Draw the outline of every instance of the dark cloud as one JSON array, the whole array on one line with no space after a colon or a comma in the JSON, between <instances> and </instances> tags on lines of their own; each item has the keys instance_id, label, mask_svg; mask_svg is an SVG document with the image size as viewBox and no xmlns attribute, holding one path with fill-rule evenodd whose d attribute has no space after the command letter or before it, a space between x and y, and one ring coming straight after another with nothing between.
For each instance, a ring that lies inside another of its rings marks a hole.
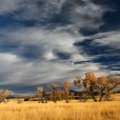
<instances>
[{"instance_id":1,"label":"dark cloud","mask_svg":"<svg viewBox=\"0 0 120 120\"><path fill-rule=\"evenodd\" d=\"M111 9L111 11L106 12L103 17L104 25L100 27L100 31L104 32L107 31L119 30L120 29L119 25L120 27L120 21L119 23L120 19L120 1L118 0L99 0L101 1L96 0L92 0L95 4L105 6L103 7L107 7Z\"/></svg>"},{"instance_id":2,"label":"dark cloud","mask_svg":"<svg viewBox=\"0 0 120 120\"><path fill-rule=\"evenodd\" d=\"M27 60L32 59L39 59L41 57L42 53L41 49L40 51L40 46L28 45L24 45L19 48L21 49L18 49L18 53L16 54L20 54L23 58L29 59Z\"/></svg>"},{"instance_id":3,"label":"dark cloud","mask_svg":"<svg viewBox=\"0 0 120 120\"><path fill-rule=\"evenodd\" d=\"M4 27L14 25L17 23L16 20L14 20L12 16L14 15L10 14L7 14L5 15L0 15L0 27Z\"/></svg>"},{"instance_id":4,"label":"dark cloud","mask_svg":"<svg viewBox=\"0 0 120 120\"><path fill-rule=\"evenodd\" d=\"M0 52L10 52L20 56L24 59L31 60L39 59L41 57L42 53L40 46L35 45L25 44L20 43L10 40L4 40L4 39L0 41Z\"/></svg>"},{"instance_id":5,"label":"dark cloud","mask_svg":"<svg viewBox=\"0 0 120 120\"><path fill-rule=\"evenodd\" d=\"M83 54L87 54L89 56L94 56L93 60L91 61L98 63L102 64L102 65L106 66L106 69L117 70L118 70L118 69L120 66L119 62L120 60L120 55L119 57L120 51L120 49L115 49L107 45L100 45L99 43L95 43L97 42L93 39L88 39L84 40L81 42L77 42L73 44L79 49L80 48L82 48L84 52ZM117 66L119 67L116 67Z\"/></svg>"},{"instance_id":6,"label":"dark cloud","mask_svg":"<svg viewBox=\"0 0 120 120\"><path fill-rule=\"evenodd\" d=\"M90 29L83 28L78 31L82 34L82 35L87 36L93 35L99 32L98 30Z\"/></svg>"},{"instance_id":7,"label":"dark cloud","mask_svg":"<svg viewBox=\"0 0 120 120\"><path fill-rule=\"evenodd\" d=\"M91 39L85 39L87 40L83 40L82 42L79 42L73 44L79 48L80 47L81 49L81 46L83 50L84 48L85 53L89 54L89 56L100 55L109 54L114 51L113 50L111 47L107 46L102 46L97 43L95 43L95 41Z\"/></svg>"},{"instance_id":8,"label":"dark cloud","mask_svg":"<svg viewBox=\"0 0 120 120\"><path fill-rule=\"evenodd\" d=\"M2 35L1 37L0 44L0 52L9 52L7 51L11 52L9 51L14 51L18 49L20 45L18 43L7 40L4 39Z\"/></svg>"},{"instance_id":9,"label":"dark cloud","mask_svg":"<svg viewBox=\"0 0 120 120\"><path fill-rule=\"evenodd\" d=\"M62 52L63 51L54 50L53 52L57 57L58 59L63 60L69 60L71 56L70 53Z\"/></svg>"},{"instance_id":10,"label":"dark cloud","mask_svg":"<svg viewBox=\"0 0 120 120\"><path fill-rule=\"evenodd\" d=\"M120 9L119 6L120 5L120 1L118 0L113 0L115 1L111 0L99 0L101 1L96 0L92 0L93 2L99 5L109 6L113 8L117 8Z\"/></svg>"},{"instance_id":11,"label":"dark cloud","mask_svg":"<svg viewBox=\"0 0 120 120\"><path fill-rule=\"evenodd\" d=\"M27 89L27 92L25 94L27 93L28 94L32 94L30 93L36 94L36 89L38 85L33 85L31 86L27 85L29 86L25 85L26 86L17 84L13 84L11 85L0 85L0 88L3 89L12 89L10 90L14 91L14 95L18 95L22 93L24 96L24 93Z\"/></svg>"},{"instance_id":12,"label":"dark cloud","mask_svg":"<svg viewBox=\"0 0 120 120\"><path fill-rule=\"evenodd\" d=\"M112 12L107 12L103 17L104 25L100 27L100 31L105 32L105 31L109 31L120 30L120 10L116 10Z\"/></svg>"},{"instance_id":13,"label":"dark cloud","mask_svg":"<svg viewBox=\"0 0 120 120\"><path fill-rule=\"evenodd\" d=\"M35 91L37 83L43 85L48 89L46 86L47 83L56 82L61 83L66 79L70 79L88 70L93 70L100 74L108 73L113 72L119 74L120 62L120 55L119 43L120 15L120 0L55 0L12 0L9 3L9 0L0 0L0 11L0 62L1 66L0 73L0 88L10 88L20 93L26 91L30 92Z\"/></svg>"},{"instance_id":14,"label":"dark cloud","mask_svg":"<svg viewBox=\"0 0 120 120\"><path fill-rule=\"evenodd\" d=\"M25 20L21 21L23 20L18 20L13 17L15 17L17 13L12 14L10 13L7 14L3 15L0 15L0 26L1 28L10 27L8 28L12 27L11 28L13 27L13 29L15 25L15 27L24 26L22 27L26 26L24 27L30 27L35 26L39 24L43 24L36 20Z\"/></svg>"},{"instance_id":15,"label":"dark cloud","mask_svg":"<svg viewBox=\"0 0 120 120\"><path fill-rule=\"evenodd\" d=\"M74 62L75 65L80 64L91 63L93 61L90 60L88 61L80 61Z\"/></svg>"}]
</instances>

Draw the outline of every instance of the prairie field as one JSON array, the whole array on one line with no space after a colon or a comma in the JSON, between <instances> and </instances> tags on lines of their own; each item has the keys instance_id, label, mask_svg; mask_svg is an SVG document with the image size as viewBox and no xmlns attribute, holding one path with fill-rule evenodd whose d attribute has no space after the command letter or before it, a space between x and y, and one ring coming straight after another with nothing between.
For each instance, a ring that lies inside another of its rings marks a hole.
<instances>
[{"instance_id":1,"label":"prairie field","mask_svg":"<svg viewBox=\"0 0 120 120\"><path fill-rule=\"evenodd\" d=\"M93 101L85 102L81 102L77 100L73 100L69 102L71 103L65 103L65 101L61 101L56 103L50 102L42 104L43 103L34 102L28 101L30 102L24 102L20 104L19 104L15 101L13 101L13 100L6 104L5 103L1 103L0 106L0 120L120 120L120 101L117 100L119 97L116 96L116 101L102 102L91 102Z\"/></svg>"}]
</instances>

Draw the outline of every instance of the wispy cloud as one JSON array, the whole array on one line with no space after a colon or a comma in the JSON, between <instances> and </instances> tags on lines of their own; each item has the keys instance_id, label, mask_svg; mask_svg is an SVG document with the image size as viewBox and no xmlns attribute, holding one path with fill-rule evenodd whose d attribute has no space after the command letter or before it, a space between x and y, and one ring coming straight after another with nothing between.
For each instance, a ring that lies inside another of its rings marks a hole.
<instances>
[{"instance_id":1,"label":"wispy cloud","mask_svg":"<svg viewBox=\"0 0 120 120\"><path fill-rule=\"evenodd\" d=\"M51 82L61 82L68 79L72 80L75 76L82 75L84 72L92 70L96 72L98 76L99 75L104 75L112 73L120 73L117 65L120 65L119 62L119 43L119 30L108 32L110 31L101 32L99 31L102 26L104 26L105 22L103 18L107 12L111 12L112 8L106 7L103 5L92 2L92 0L76 0L72 1L66 0L10 0L0 0L0 13L1 23L5 23L0 25L1 26L0 31L0 62L1 66L0 71L0 86L5 86L12 87L18 90L15 86L21 87L24 83L24 87L29 87L30 91L31 85L44 84ZM116 64L111 61L115 60Z\"/></svg>"}]
</instances>

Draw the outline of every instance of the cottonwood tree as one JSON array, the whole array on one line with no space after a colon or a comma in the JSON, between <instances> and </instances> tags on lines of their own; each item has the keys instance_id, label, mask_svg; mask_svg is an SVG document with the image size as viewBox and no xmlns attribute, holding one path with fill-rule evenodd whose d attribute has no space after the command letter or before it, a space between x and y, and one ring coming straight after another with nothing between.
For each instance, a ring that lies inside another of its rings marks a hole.
<instances>
[{"instance_id":1,"label":"cottonwood tree","mask_svg":"<svg viewBox=\"0 0 120 120\"><path fill-rule=\"evenodd\" d=\"M41 100L42 104L44 102L43 99L43 91L44 91L43 87L38 86L37 89L37 93L39 101L38 99L39 103Z\"/></svg>"},{"instance_id":2,"label":"cottonwood tree","mask_svg":"<svg viewBox=\"0 0 120 120\"><path fill-rule=\"evenodd\" d=\"M51 85L50 83L50 87L52 90L52 97L54 98L52 98L55 103L57 102L57 99L56 92L58 88L58 84L52 83Z\"/></svg>"},{"instance_id":3,"label":"cottonwood tree","mask_svg":"<svg viewBox=\"0 0 120 120\"><path fill-rule=\"evenodd\" d=\"M66 102L67 104L69 101L69 91L70 83L67 79L64 83L65 96Z\"/></svg>"},{"instance_id":4,"label":"cottonwood tree","mask_svg":"<svg viewBox=\"0 0 120 120\"><path fill-rule=\"evenodd\" d=\"M77 77L74 81L74 85L79 87L80 89L82 85L89 96L90 95L95 102L100 101L104 100L103 99L103 98L111 96L110 95L113 91L120 83L120 78L115 76L111 77L101 77L97 78L94 72L87 72L86 74L85 72L85 77L84 79L80 77ZM96 96L95 93L96 91L99 95L99 100Z\"/></svg>"},{"instance_id":5,"label":"cottonwood tree","mask_svg":"<svg viewBox=\"0 0 120 120\"><path fill-rule=\"evenodd\" d=\"M100 96L99 101L102 101L103 98L107 98L105 99L109 100L109 98L112 92L113 93L115 89L119 84L120 86L120 78L115 76L111 76L113 77L99 77L97 80L97 84L100 92Z\"/></svg>"},{"instance_id":6,"label":"cottonwood tree","mask_svg":"<svg viewBox=\"0 0 120 120\"><path fill-rule=\"evenodd\" d=\"M0 90L0 103L3 102L7 102L7 97L11 96L14 92L10 90L6 89L4 90Z\"/></svg>"},{"instance_id":7,"label":"cottonwood tree","mask_svg":"<svg viewBox=\"0 0 120 120\"><path fill-rule=\"evenodd\" d=\"M39 86L38 85L37 90L38 100L39 98L38 102L47 103L47 100L46 93L43 87Z\"/></svg>"},{"instance_id":8,"label":"cottonwood tree","mask_svg":"<svg viewBox=\"0 0 120 120\"><path fill-rule=\"evenodd\" d=\"M64 99L65 97L65 91L63 90L56 90L54 93L55 97L56 95L56 100L60 100L59 101ZM53 97L53 93L51 93L51 95L50 93L48 97L52 99Z\"/></svg>"}]
</instances>

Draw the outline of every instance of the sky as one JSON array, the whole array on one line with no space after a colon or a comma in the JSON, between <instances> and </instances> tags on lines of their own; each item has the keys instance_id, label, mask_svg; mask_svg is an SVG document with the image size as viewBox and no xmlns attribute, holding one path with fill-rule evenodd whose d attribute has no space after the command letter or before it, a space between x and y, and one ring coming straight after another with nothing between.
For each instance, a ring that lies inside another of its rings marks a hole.
<instances>
[{"instance_id":1,"label":"sky","mask_svg":"<svg viewBox=\"0 0 120 120\"><path fill-rule=\"evenodd\" d=\"M27 94L34 93L38 85L42 85L47 88L48 84L53 83L57 83L62 85L65 80L70 80L71 84L76 76L83 76L85 72L91 71L95 72L97 76L111 75L115 74L120 75L120 0L0 0L0 89L10 89L14 91L19 94Z\"/></svg>"}]
</instances>

